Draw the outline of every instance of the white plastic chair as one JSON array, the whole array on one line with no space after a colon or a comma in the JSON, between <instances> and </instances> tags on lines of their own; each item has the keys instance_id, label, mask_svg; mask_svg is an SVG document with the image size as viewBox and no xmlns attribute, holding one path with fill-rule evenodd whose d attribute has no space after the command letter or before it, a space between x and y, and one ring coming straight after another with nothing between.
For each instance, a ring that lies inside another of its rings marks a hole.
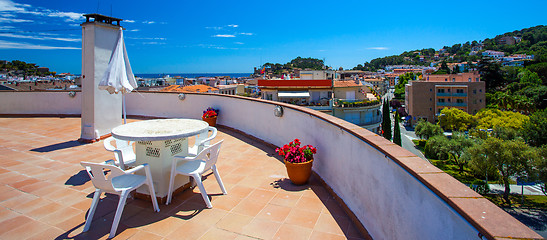
<instances>
[{"instance_id":1,"label":"white plastic chair","mask_svg":"<svg viewBox=\"0 0 547 240\"><path fill-rule=\"evenodd\" d=\"M190 176L194 179L208 208L212 208L212 205L204 188L201 178L203 173L211 168L224 195L228 193L227 192L224 186L217 169L216 164L223 139L217 143L208 147L203 150L195 157L188 157L174 156L172 163L169 190L166 205L170 203L174 189L174 180L176 175L179 174ZM188 161L178 166L177 166L179 160L184 160Z\"/></svg>"},{"instance_id":2,"label":"white plastic chair","mask_svg":"<svg viewBox=\"0 0 547 240\"><path fill-rule=\"evenodd\" d=\"M133 165L136 161L136 157L135 153L133 149L133 141L126 141L117 139L113 137L108 137L103 142L105 149L109 151L114 152L115 160L115 164L125 171L126 166ZM116 142L116 147L113 146L111 142L115 140Z\"/></svg>"},{"instance_id":3,"label":"white plastic chair","mask_svg":"<svg viewBox=\"0 0 547 240\"><path fill-rule=\"evenodd\" d=\"M204 132L197 135L195 141L194 146L189 147L188 151L188 155L193 156L195 156L205 148L210 146L210 141L214 139L217 135L217 129L214 127L209 126L207 131ZM209 131L211 131L211 136L209 136Z\"/></svg>"},{"instance_id":4,"label":"white plastic chair","mask_svg":"<svg viewBox=\"0 0 547 240\"><path fill-rule=\"evenodd\" d=\"M114 165L108 163L108 162L101 163L81 162L81 164L86 170L90 177L92 182L96 189L83 231L84 232L89 230L92 220L100 198L100 196L103 191L109 193L119 195L119 201L109 237L114 237L129 193L144 184L148 184L153 206L156 212L160 211L156 198L155 192L151 175L149 164L143 164L129 170L125 171ZM144 169L146 176L131 174L141 169ZM110 170L109 176L105 176L105 170Z\"/></svg>"}]
</instances>

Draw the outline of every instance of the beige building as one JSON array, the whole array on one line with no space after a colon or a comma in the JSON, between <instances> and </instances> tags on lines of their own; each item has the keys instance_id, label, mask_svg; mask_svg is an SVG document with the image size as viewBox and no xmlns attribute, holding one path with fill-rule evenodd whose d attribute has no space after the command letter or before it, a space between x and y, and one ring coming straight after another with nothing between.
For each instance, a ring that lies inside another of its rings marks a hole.
<instances>
[{"instance_id":1,"label":"beige building","mask_svg":"<svg viewBox=\"0 0 547 240\"><path fill-rule=\"evenodd\" d=\"M437 75L426 75L423 79L409 82L405 87L405 106L408 113L410 115L412 124L414 124L421 118L433 123L437 122L438 116L443 108L458 108L470 114L476 114L478 111L486 106L485 99L485 82L480 81L480 75L477 73L461 73L457 74Z\"/></svg>"}]
</instances>

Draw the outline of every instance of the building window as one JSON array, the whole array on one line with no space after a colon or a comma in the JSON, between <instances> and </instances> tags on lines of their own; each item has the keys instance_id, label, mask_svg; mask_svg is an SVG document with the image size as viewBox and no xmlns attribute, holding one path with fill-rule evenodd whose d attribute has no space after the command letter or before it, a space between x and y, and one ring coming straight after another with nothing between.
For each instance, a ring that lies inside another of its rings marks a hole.
<instances>
[{"instance_id":1,"label":"building window","mask_svg":"<svg viewBox=\"0 0 547 240\"><path fill-rule=\"evenodd\" d=\"M457 103L464 103L463 99L457 99Z\"/></svg>"},{"instance_id":2,"label":"building window","mask_svg":"<svg viewBox=\"0 0 547 240\"><path fill-rule=\"evenodd\" d=\"M479 78L477 76L476 81L477 82L479 82Z\"/></svg>"},{"instance_id":3,"label":"building window","mask_svg":"<svg viewBox=\"0 0 547 240\"><path fill-rule=\"evenodd\" d=\"M452 82L455 82L455 78L452 78Z\"/></svg>"},{"instance_id":4,"label":"building window","mask_svg":"<svg viewBox=\"0 0 547 240\"><path fill-rule=\"evenodd\" d=\"M437 92L440 93L444 93L445 91L445 89L437 89Z\"/></svg>"},{"instance_id":5,"label":"building window","mask_svg":"<svg viewBox=\"0 0 547 240\"><path fill-rule=\"evenodd\" d=\"M462 89L456 89L457 91L457 93L464 93L464 90Z\"/></svg>"},{"instance_id":6,"label":"building window","mask_svg":"<svg viewBox=\"0 0 547 240\"><path fill-rule=\"evenodd\" d=\"M432 101L432 98L430 98L430 101Z\"/></svg>"},{"instance_id":7,"label":"building window","mask_svg":"<svg viewBox=\"0 0 547 240\"><path fill-rule=\"evenodd\" d=\"M471 82L472 80L472 78L468 78L468 82Z\"/></svg>"},{"instance_id":8,"label":"building window","mask_svg":"<svg viewBox=\"0 0 547 240\"><path fill-rule=\"evenodd\" d=\"M451 99L449 97L448 102L451 102Z\"/></svg>"},{"instance_id":9,"label":"building window","mask_svg":"<svg viewBox=\"0 0 547 240\"><path fill-rule=\"evenodd\" d=\"M474 88L473 93L476 94L476 89L475 90Z\"/></svg>"},{"instance_id":10,"label":"building window","mask_svg":"<svg viewBox=\"0 0 547 240\"><path fill-rule=\"evenodd\" d=\"M479 92L482 92L482 89L479 89Z\"/></svg>"},{"instance_id":11,"label":"building window","mask_svg":"<svg viewBox=\"0 0 547 240\"><path fill-rule=\"evenodd\" d=\"M430 108L430 111L432 111L432 108Z\"/></svg>"},{"instance_id":12,"label":"building window","mask_svg":"<svg viewBox=\"0 0 547 240\"><path fill-rule=\"evenodd\" d=\"M445 80L446 81L447 81L446 77Z\"/></svg>"},{"instance_id":13,"label":"building window","mask_svg":"<svg viewBox=\"0 0 547 240\"><path fill-rule=\"evenodd\" d=\"M445 101L445 99L441 98L439 98L438 101L440 103L444 103Z\"/></svg>"},{"instance_id":14,"label":"building window","mask_svg":"<svg viewBox=\"0 0 547 240\"><path fill-rule=\"evenodd\" d=\"M478 100L482 103L482 99Z\"/></svg>"},{"instance_id":15,"label":"building window","mask_svg":"<svg viewBox=\"0 0 547 240\"><path fill-rule=\"evenodd\" d=\"M430 92L432 92L432 89L430 89Z\"/></svg>"}]
</instances>

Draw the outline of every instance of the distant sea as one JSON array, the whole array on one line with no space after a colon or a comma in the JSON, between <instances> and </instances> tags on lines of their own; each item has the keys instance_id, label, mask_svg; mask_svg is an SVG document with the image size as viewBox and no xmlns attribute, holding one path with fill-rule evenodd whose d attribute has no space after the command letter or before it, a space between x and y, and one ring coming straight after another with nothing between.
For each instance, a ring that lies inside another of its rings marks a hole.
<instances>
[{"instance_id":1,"label":"distant sea","mask_svg":"<svg viewBox=\"0 0 547 240\"><path fill-rule=\"evenodd\" d=\"M248 77L253 73L162 73L160 74L135 74L136 77L147 78L160 78L164 76L168 75L171 77L176 76L180 76L186 78L210 77L223 76L230 76L231 78Z\"/></svg>"}]
</instances>

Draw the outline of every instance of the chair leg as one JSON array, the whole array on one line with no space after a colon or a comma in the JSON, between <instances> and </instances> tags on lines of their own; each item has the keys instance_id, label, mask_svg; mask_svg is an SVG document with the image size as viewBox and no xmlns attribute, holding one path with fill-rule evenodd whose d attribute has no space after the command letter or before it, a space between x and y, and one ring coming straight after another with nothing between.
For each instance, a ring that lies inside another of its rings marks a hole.
<instances>
[{"instance_id":1,"label":"chair leg","mask_svg":"<svg viewBox=\"0 0 547 240\"><path fill-rule=\"evenodd\" d=\"M204 200L208 208L212 208L212 205L210 201L203 185L201 179L201 175L197 174L193 174L192 176L196 182L196 183L200 190L202 197Z\"/></svg>"},{"instance_id":2,"label":"chair leg","mask_svg":"<svg viewBox=\"0 0 547 240\"><path fill-rule=\"evenodd\" d=\"M127 191L122 191L122 194L121 192L120 197L118 205L115 216L113 221L112 226L110 233L109 238L113 238L115 236L117 228L119 224L121 217L125 204L127 198L129 194L129 192Z\"/></svg>"},{"instance_id":3,"label":"chair leg","mask_svg":"<svg viewBox=\"0 0 547 240\"><path fill-rule=\"evenodd\" d=\"M151 195L151 198L154 209L156 212L160 212L159 205L158 207L157 199L155 194L155 190L153 184L153 182L149 179L148 178L147 184L149 187L149 191Z\"/></svg>"},{"instance_id":4,"label":"chair leg","mask_svg":"<svg viewBox=\"0 0 547 240\"><path fill-rule=\"evenodd\" d=\"M215 164L214 166L213 164L212 169L212 170L219 185L224 195L225 194L226 196L227 192L224 186L220 176L218 172L218 170Z\"/></svg>"},{"instance_id":5,"label":"chair leg","mask_svg":"<svg viewBox=\"0 0 547 240\"><path fill-rule=\"evenodd\" d=\"M166 205L167 205L171 202L173 193L174 183L174 179L176 175L174 171L174 169L172 169L170 176L169 184L168 197L167 195Z\"/></svg>"},{"instance_id":6,"label":"chair leg","mask_svg":"<svg viewBox=\"0 0 547 240\"><path fill-rule=\"evenodd\" d=\"M96 189L88 215L86 221L83 231L83 232L87 232L89 229L96 209L97 208L101 193L102 193L102 190L100 189Z\"/></svg>"}]
</instances>

